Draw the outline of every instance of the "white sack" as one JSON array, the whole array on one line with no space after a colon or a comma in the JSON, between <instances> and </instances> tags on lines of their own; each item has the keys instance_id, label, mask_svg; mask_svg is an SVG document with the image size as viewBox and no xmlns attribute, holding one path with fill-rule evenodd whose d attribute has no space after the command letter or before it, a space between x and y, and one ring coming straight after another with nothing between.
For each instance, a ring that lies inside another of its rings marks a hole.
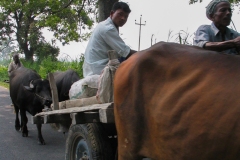
<instances>
[{"instance_id":1,"label":"white sack","mask_svg":"<svg viewBox=\"0 0 240 160\"><path fill-rule=\"evenodd\" d=\"M77 99L91 97L96 95L98 86L98 80L100 76L98 75L90 75L92 76L88 76L72 84L72 85L69 91L69 95L70 99Z\"/></svg>"},{"instance_id":2,"label":"white sack","mask_svg":"<svg viewBox=\"0 0 240 160\"><path fill-rule=\"evenodd\" d=\"M109 60L110 59L107 65L103 70L100 76L99 81L97 94L96 96L99 103L106 103L113 102L113 82L115 73L120 63L118 59L118 56L116 52L114 51L110 51L108 52L109 56Z\"/></svg>"}]
</instances>

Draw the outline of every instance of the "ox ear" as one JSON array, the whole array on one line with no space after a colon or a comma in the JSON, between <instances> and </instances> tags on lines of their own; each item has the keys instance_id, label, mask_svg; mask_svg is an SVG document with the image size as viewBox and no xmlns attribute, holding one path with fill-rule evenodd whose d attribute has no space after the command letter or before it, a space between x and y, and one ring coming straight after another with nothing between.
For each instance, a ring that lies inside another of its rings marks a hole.
<instances>
[{"instance_id":1,"label":"ox ear","mask_svg":"<svg viewBox=\"0 0 240 160\"><path fill-rule=\"evenodd\" d=\"M25 89L29 91L33 91L33 88L32 88L28 86L23 86Z\"/></svg>"}]
</instances>

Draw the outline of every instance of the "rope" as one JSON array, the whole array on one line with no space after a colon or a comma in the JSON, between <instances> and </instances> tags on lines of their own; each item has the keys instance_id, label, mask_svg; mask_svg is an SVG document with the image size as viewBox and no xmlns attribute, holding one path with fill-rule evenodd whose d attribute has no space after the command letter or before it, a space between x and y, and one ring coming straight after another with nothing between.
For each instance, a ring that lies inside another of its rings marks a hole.
<instances>
[{"instance_id":1,"label":"rope","mask_svg":"<svg viewBox=\"0 0 240 160\"><path fill-rule=\"evenodd\" d=\"M41 96L36 93L34 93L35 95L44 100L51 101L51 99L48 99Z\"/></svg>"}]
</instances>

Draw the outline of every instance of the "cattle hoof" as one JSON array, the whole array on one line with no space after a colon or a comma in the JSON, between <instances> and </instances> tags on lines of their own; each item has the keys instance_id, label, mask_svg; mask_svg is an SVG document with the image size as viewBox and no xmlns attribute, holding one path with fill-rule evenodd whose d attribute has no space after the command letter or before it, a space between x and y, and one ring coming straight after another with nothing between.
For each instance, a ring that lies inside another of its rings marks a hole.
<instances>
[{"instance_id":1,"label":"cattle hoof","mask_svg":"<svg viewBox=\"0 0 240 160\"><path fill-rule=\"evenodd\" d=\"M22 133L22 137L28 137L28 133Z\"/></svg>"},{"instance_id":2,"label":"cattle hoof","mask_svg":"<svg viewBox=\"0 0 240 160\"><path fill-rule=\"evenodd\" d=\"M21 130L20 126L15 126L16 131L21 131Z\"/></svg>"},{"instance_id":3,"label":"cattle hoof","mask_svg":"<svg viewBox=\"0 0 240 160\"><path fill-rule=\"evenodd\" d=\"M38 141L38 144L41 145L45 145L46 144L44 140L42 141Z\"/></svg>"}]
</instances>

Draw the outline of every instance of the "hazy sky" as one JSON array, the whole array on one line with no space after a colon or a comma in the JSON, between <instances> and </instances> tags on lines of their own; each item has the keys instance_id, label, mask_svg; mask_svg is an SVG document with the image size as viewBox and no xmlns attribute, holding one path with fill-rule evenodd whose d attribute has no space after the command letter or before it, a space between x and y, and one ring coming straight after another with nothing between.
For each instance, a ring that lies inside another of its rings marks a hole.
<instances>
[{"instance_id":1,"label":"hazy sky","mask_svg":"<svg viewBox=\"0 0 240 160\"><path fill-rule=\"evenodd\" d=\"M178 32L182 30L188 32L191 36L188 41L192 41L194 33L200 25L205 24L211 24L211 21L207 19L205 15L206 7L210 0L205 0L201 3L197 3L193 5L189 5L189 0L122 0L128 3L132 11L129 16L127 23L122 27L120 28L120 32L121 36L127 45L129 45L133 50L138 50L139 40L139 25L136 25L135 22L140 23L140 15L142 15L142 24L146 21L146 25L142 26L141 33L141 37L140 50L146 49L151 46L151 36L153 43L161 41L167 41L168 37L169 31L172 31L172 37L170 41L174 41ZM61 43L57 43L59 44L61 54L67 54L73 58L77 57L79 54L84 53L87 43L88 42L74 42L69 45L61 46ZM237 7L233 13L232 19L237 29L240 33L240 17L239 10Z\"/></svg>"}]
</instances>

